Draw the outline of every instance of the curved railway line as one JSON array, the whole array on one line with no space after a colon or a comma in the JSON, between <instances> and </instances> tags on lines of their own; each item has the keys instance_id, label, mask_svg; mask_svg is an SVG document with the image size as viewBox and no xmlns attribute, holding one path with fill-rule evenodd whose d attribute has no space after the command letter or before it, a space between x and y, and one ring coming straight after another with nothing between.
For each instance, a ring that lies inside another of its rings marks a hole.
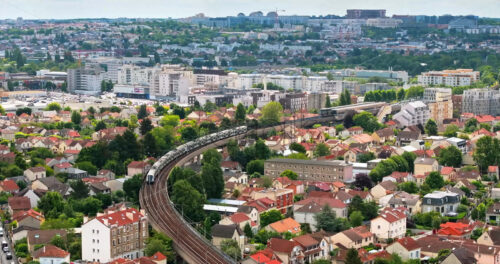
<instances>
[{"instance_id":1,"label":"curved railway line","mask_svg":"<svg viewBox=\"0 0 500 264\"><path fill-rule=\"evenodd\" d=\"M338 120L339 113L343 116L344 112L336 112L331 115L300 119L270 127L254 129L249 128L244 133L238 134L199 146L182 155L176 157L158 171L154 173L156 178L149 185L148 180L144 180L140 191L139 200L142 208L146 211L148 219L152 226L157 230L164 233L172 239L174 247L179 255L188 263L211 264L231 264L236 262L216 247L188 223L176 209L169 197L167 186L167 179L172 169L176 166L181 166L188 162L208 149L223 146L231 139L243 138L252 135L260 135L265 134L271 130L281 131L287 124L293 124L296 126L308 126L318 123L334 121ZM360 104L361 108L365 107L369 104ZM378 105L373 104L373 106L378 107Z\"/></svg>"}]
</instances>

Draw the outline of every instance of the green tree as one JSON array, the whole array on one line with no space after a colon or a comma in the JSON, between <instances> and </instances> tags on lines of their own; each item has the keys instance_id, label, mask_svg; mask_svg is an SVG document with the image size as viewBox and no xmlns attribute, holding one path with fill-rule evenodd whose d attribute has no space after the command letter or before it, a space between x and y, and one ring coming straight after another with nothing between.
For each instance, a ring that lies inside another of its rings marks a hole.
<instances>
[{"instance_id":1,"label":"green tree","mask_svg":"<svg viewBox=\"0 0 500 264\"><path fill-rule=\"evenodd\" d=\"M272 124L279 123L283 114L283 108L279 102L273 102L275 101L271 102L270 102L263 107L261 113L262 113L261 120L264 124Z\"/></svg>"},{"instance_id":2,"label":"green tree","mask_svg":"<svg viewBox=\"0 0 500 264\"><path fill-rule=\"evenodd\" d=\"M64 250L68 249L67 248L65 239L62 236L58 235L54 235L56 236L52 237L49 243Z\"/></svg>"},{"instance_id":3,"label":"green tree","mask_svg":"<svg viewBox=\"0 0 500 264\"><path fill-rule=\"evenodd\" d=\"M400 156L402 157L407 161L409 169L409 172L413 172L414 170L414 162L417 157L417 155L415 153L411 152L406 152L406 151Z\"/></svg>"},{"instance_id":4,"label":"green tree","mask_svg":"<svg viewBox=\"0 0 500 264\"><path fill-rule=\"evenodd\" d=\"M178 115L165 115L160 122L161 125L164 126L169 126L174 127L178 126L180 119Z\"/></svg>"},{"instance_id":5,"label":"green tree","mask_svg":"<svg viewBox=\"0 0 500 264\"><path fill-rule=\"evenodd\" d=\"M290 150L295 151L301 153L306 153L306 150L304 146L296 142L294 142L290 144Z\"/></svg>"},{"instance_id":6,"label":"green tree","mask_svg":"<svg viewBox=\"0 0 500 264\"><path fill-rule=\"evenodd\" d=\"M373 114L369 112L364 111L360 113L355 115L354 114L353 120L355 125L362 127L364 131L370 132L370 133L380 129L381 126L378 122L376 118Z\"/></svg>"},{"instance_id":7,"label":"green tree","mask_svg":"<svg viewBox=\"0 0 500 264\"><path fill-rule=\"evenodd\" d=\"M73 111L71 116L71 120L74 124L79 125L81 122L81 116L79 112L75 111Z\"/></svg>"},{"instance_id":8,"label":"green tree","mask_svg":"<svg viewBox=\"0 0 500 264\"><path fill-rule=\"evenodd\" d=\"M46 108L44 109L51 111L60 111L62 109L59 103L55 102L48 104Z\"/></svg>"},{"instance_id":9,"label":"green tree","mask_svg":"<svg viewBox=\"0 0 500 264\"><path fill-rule=\"evenodd\" d=\"M350 214L349 219L352 226L355 227L362 225L364 217L362 213L359 211L355 211Z\"/></svg>"},{"instance_id":10,"label":"green tree","mask_svg":"<svg viewBox=\"0 0 500 264\"><path fill-rule=\"evenodd\" d=\"M104 121L100 121L96 123L95 130L96 132L107 128L107 126L105 122Z\"/></svg>"},{"instance_id":11,"label":"green tree","mask_svg":"<svg viewBox=\"0 0 500 264\"><path fill-rule=\"evenodd\" d=\"M251 160L246 166L246 170L247 174L251 175L256 172L260 173L262 176L264 173L264 161L262 160Z\"/></svg>"},{"instance_id":12,"label":"green tree","mask_svg":"<svg viewBox=\"0 0 500 264\"><path fill-rule=\"evenodd\" d=\"M240 103L239 103L236 110L235 117L236 120L241 123L241 122L245 121L246 115L246 110L244 106Z\"/></svg>"},{"instance_id":13,"label":"green tree","mask_svg":"<svg viewBox=\"0 0 500 264\"><path fill-rule=\"evenodd\" d=\"M455 124L451 124L447 126L446 127L445 131L443 135L447 137L456 137L459 130L458 126L454 125Z\"/></svg>"},{"instance_id":14,"label":"green tree","mask_svg":"<svg viewBox=\"0 0 500 264\"><path fill-rule=\"evenodd\" d=\"M484 173L488 167L494 165L498 166L500 163L500 151L498 151L500 148L500 140L496 138L493 138L489 136L484 136L479 139L476 143L476 149L473 155L474 160L479 167L482 173Z\"/></svg>"},{"instance_id":15,"label":"green tree","mask_svg":"<svg viewBox=\"0 0 500 264\"><path fill-rule=\"evenodd\" d=\"M264 160L269 159L270 155L271 157L271 152L269 148L266 146L264 141L263 140L259 140L255 143L255 147L256 157L258 159Z\"/></svg>"},{"instance_id":16,"label":"green tree","mask_svg":"<svg viewBox=\"0 0 500 264\"><path fill-rule=\"evenodd\" d=\"M478 128L479 123L478 123L477 119L473 118L466 120L464 131L468 133L470 133L476 131Z\"/></svg>"},{"instance_id":17,"label":"green tree","mask_svg":"<svg viewBox=\"0 0 500 264\"><path fill-rule=\"evenodd\" d=\"M246 223L245 227L244 225L244 230L243 230L246 237L251 238L253 237L253 232L251 226L250 227L249 223Z\"/></svg>"},{"instance_id":18,"label":"green tree","mask_svg":"<svg viewBox=\"0 0 500 264\"><path fill-rule=\"evenodd\" d=\"M89 189L87 185L81 180L76 180L78 181L75 181L70 184L73 190L72 194L71 192L71 197L75 199L83 199L88 197L89 195Z\"/></svg>"},{"instance_id":19,"label":"green tree","mask_svg":"<svg viewBox=\"0 0 500 264\"><path fill-rule=\"evenodd\" d=\"M314 152L314 156L316 157L320 157L330 155L331 153L329 148L328 145L327 145L323 143L318 143L320 144L317 144L315 149Z\"/></svg>"},{"instance_id":20,"label":"green tree","mask_svg":"<svg viewBox=\"0 0 500 264\"><path fill-rule=\"evenodd\" d=\"M156 144L156 140L154 136L153 136L151 132L148 132L144 137L143 144L144 154L149 157L155 157L159 156L161 152L160 151L158 145Z\"/></svg>"},{"instance_id":21,"label":"green tree","mask_svg":"<svg viewBox=\"0 0 500 264\"><path fill-rule=\"evenodd\" d=\"M440 174L439 172L434 171L429 174L425 180L425 184L426 184L432 189L439 189L443 187L445 183L443 178Z\"/></svg>"},{"instance_id":22,"label":"green tree","mask_svg":"<svg viewBox=\"0 0 500 264\"><path fill-rule=\"evenodd\" d=\"M376 158L376 157L374 153L372 152L367 152L360 154L358 157L358 161L362 163L365 163L371 160L377 159Z\"/></svg>"},{"instance_id":23,"label":"green tree","mask_svg":"<svg viewBox=\"0 0 500 264\"><path fill-rule=\"evenodd\" d=\"M75 164L77 168L85 171L90 175L97 175L97 167L90 162L88 161L83 161Z\"/></svg>"},{"instance_id":24,"label":"green tree","mask_svg":"<svg viewBox=\"0 0 500 264\"><path fill-rule=\"evenodd\" d=\"M241 252L240 248L238 244L235 240L230 239L226 239L222 241L220 246L222 251L226 253L229 256L238 261L241 260Z\"/></svg>"},{"instance_id":25,"label":"green tree","mask_svg":"<svg viewBox=\"0 0 500 264\"><path fill-rule=\"evenodd\" d=\"M148 118L144 118L146 119L143 119L140 125L140 131L141 135L145 135L153 129L152 123L150 119Z\"/></svg>"},{"instance_id":26,"label":"green tree","mask_svg":"<svg viewBox=\"0 0 500 264\"><path fill-rule=\"evenodd\" d=\"M219 165L215 165L208 163L203 164L201 174L205 188L207 198L221 198L224 188L223 173Z\"/></svg>"},{"instance_id":27,"label":"green tree","mask_svg":"<svg viewBox=\"0 0 500 264\"><path fill-rule=\"evenodd\" d=\"M326 100L325 107L327 108L332 107L331 100L329 95L326 96Z\"/></svg>"},{"instance_id":28,"label":"green tree","mask_svg":"<svg viewBox=\"0 0 500 264\"><path fill-rule=\"evenodd\" d=\"M350 105L351 103L351 97L350 93L346 88L340 95L339 101L339 105L341 106L346 105Z\"/></svg>"},{"instance_id":29,"label":"green tree","mask_svg":"<svg viewBox=\"0 0 500 264\"><path fill-rule=\"evenodd\" d=\"M181 137L185 143L186 142L191 141L197 138L198 137L198 133L196 129L190 126L188 127L184 127L181 131Z\"/></svg>"},{"instance_id":30,"label":"green tree","mask_svg":"<svg viewBox=\"0 0 500 264\"><path fill-rule=\"evenodd\" d=\"M38 205L38 207L45 217L46 218L58 218L59 216L63 211L66 205L64 200L61 195L57 192L48 192L39 200Z\"/></svg>"},{"instance_id":31,"label":"green tree","mask_svg":"<svg viewBox=\"0 0 500 264\"><path fill-rule=\"evenodd\" d=\"M358 253L356 249L352 248L350 248L347 252L345 263L346 264L361 264L363 263L358 255Z\"/></svg>"},{"instance_id":32,"label":"green tree","mask_svg":"<svg viewBox=\"0 0 500 264\"><path fill-rule=\"evenodd\" d=\"M297 180L298 178L298 174L291 170L285 170L279 175L282 177L286 177L292 180Z\"/></svg>"},{"instance_id":33,"label":"green tree","mask_svg":"<svg viewBox=\"0 0 500 264\"><path fill-rule=\"evenodd\" d=\"M142 104L139 108L137 116L138 119L143 119L147 117L148 115L147 110L147 106L144 104Z\"/></svg>"},{"instance_id":34,"label":"green tree","mask_svg":"<svg viewBox=\"0 0 500 264\"><path fill-rule=\"evenodd\" d=\"M328 204L326 204L319 213L318 213L314 216L317 223L316 226L317 231L322 230L326 231L327 232L339 232L349 228L349 223L341 218L337 218L335 213Z\"/></svg>"},{"instance_id":35,"label":"green tree","mask_svg":"<svg viewBox=\"0 0 500 264\"><path fill-rule=\"evenodd\" d=\"M437 135L438 131L438 128L436 123L433 119L429 119L426 124L425 127L425 131L427 135Z\"/></svg>"},{"instance_id":36,"label":"green tree","mask_svg":"<svg viewBox=\"0 0 500 264\"><path fill-rule=\"evenodd\" d=\"M152 256L158 252L162 252L162 253L167 251L167 245L162 241L158 239L154 238L149 238L147 241L146 246L144 250L145 255L148 256Z\"/></svg>"},{"instance_id":37,"label":"green tree","mask_svg":"<svg viewBox=\"0 0 500 264\"><path fill-rule=\"evenodd\" d=\"M123 186L123 190L125 193L127 199L132 202L136 204L138 204L139 198L139 192L142 185L142 174L138 174L124 181Z\"/></svg>"},{"instance_id":38,"label":"green tree","mask_svg":"<svg viewBox=\"0 0 500 264\"><path fill-rule=\"evenodd\" d=\"M418 192L419 190L419 189L415 182L404 182L400 184L399 183L399 188L403 191L413 194Z\"/></svg>"},{"instance_id":39,"label":"green tree","mask_svg":"<svg viewBox=\"0 0 500 264\"><path fill-rule=\"evenodd\" d=\"M188 217L191 221L202 221L204 217L203 204L206 202L203 196L185 180L179 180L173 185L172 190L173 190L171 198L173 203L175 204L177 208L183 215Z\"/></svg>"},{"instance_id":40,"label":"green tree","mask_svg":"<svg viewBox=\"0 0 500 264\"><path fill-rule=\"evenodd\" d=\"M451 166L457 168L461 166L462 164L462 153L459 149L454 146L450 146L448 147L440 150L438 158L439 163L442 165L447 166Z\"/></svg>"},{"instance_id":41,"label":"green tree","mask_svg":"<svg viewBox=\"0 0 500 264\"><path fill-rule=\"evenodd\" d=\"M261 227L264 227L270 224L278 221L284 219L284 218L283 214L279 213L281 212L275 209L272 209L272 210L262 213L260 217L261 225Z\"/></svg>"}]
</instances>

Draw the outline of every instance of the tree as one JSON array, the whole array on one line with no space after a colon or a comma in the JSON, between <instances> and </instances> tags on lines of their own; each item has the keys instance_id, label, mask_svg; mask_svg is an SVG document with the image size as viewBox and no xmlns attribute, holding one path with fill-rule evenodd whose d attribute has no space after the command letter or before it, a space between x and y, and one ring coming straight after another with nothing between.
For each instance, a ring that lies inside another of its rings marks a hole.
<instances>
[{"instance_id":1,"label":"tree","mask_svg":"<svg viewBox=\"0 0 500 264\"><path fill-rule=\"evenodd\" d=\"M145 135L153 129L152 123L150 119L148 118L144 118L146 119L143 119L140 125L140 131L141 135Z\"/></svg>"},{"instance_id":2,"label":"tree","mask_svg":"<svg viewBox=\"0 0 500 264\"><path fill-rule=\"evenodd\" d=\"M245 223L247 224L244 227L244 233L246 237L251 238L253 237L253 232L251 227L249 223Z\"/></svg>"},{"instance_id":3,"label":"tree","mask_svg":"<svg viewBox=\"0 0 500 264\"><path fill-rule=\"evenodd\" d=\"M331 153L329 148L328 145L327 145L323 143L318 143L320 144L317 144L315 149L314 152L314 156L316 157L320 157L330 155Z\"/></svg>"},{"instance_id":4,"label":"tree","mask_svg":"<svg viewBox=\"0 0 500 264\"><path fill-rule=\"evenodd\" d=\"M72 186L73 192L71 193L71 197L75 199L83 199L88 197L89 195L89 189L87 185L81 180L78 180L71 183L71 188Z\"/></svg>"},{"instance_id":5,"label":"tree","mask_svg":"<svg viewBox=\"0 0 500 264\"><path fill-rule=\"evenodd\" d=\"M161 240L154 238L149 238L146 244L146 246L144 250L145 255L147 256L151 256L158 252L166 252L167 250L167 246Z\"/></svg>"},{"instance_id":6,"label":"tree","mask_svg":"<svg viewBox=\"0 0 500 264\"><path fill-rule=\"evenodd\" d=\"M298 174L291 170L285 170L279 175L282 177L286 177L292 180L297 180L298 178Z\"/></svg>"},{"instance_id":7,"label":"tree","mask_svg":"<svg viewBox=\"0 0 500 264\"><path fill-rule=\"evenodd\" d=\"M406 151L400 156L402 157L407 161L409 169L409 172L413 172L414 170L414 162L417 157L417 155L415 153L411 152L406 152Z\"/></svg>"},{"instance_id":8,"label":"tree","mask_svg":"<svg viewBox=\"0 0 500 264\"><path fill-rule=\"evenodd\" d=\"M449 124L451 125L447 125L445 131L443 135L447 137L456 137L459 130L458 126L453 124Z\"/></svg>"},{"instance_id":9,"label":"tree","mask_svg":"<svg viewBox=\"0 0 500 264\"><path fill-rule=\"evenodd\" d=\"M372 132L378 130L381 126L378 122L376 118L373 114L369 112L364 111L360 113L355 115L354 114L353 120L355 125L362 127L365 131Z\"/></svg>"},{"instance_id":10,"label":"tree","mask_svg":"<svg viewBox=\"0 0 500 264\"><path fill-rule=\"evenodd\" d=\"M440 164L445 166L460 167L462 164L462 153L459 149L452 145L444 149L441 149L439 153L438 160Z\"/></svg>"},{"instance_id":11,"label":"tree","mask_svg":"<svg viewBox=\"0 0 500 264\"><path fill-rule=\"evenodd\" d=\"M317 231L322 230L326 231L327 232L339 232L349 228L349 223L340 218L337 218L335 213L328 204L326 204L319 213L318 213L314 216L317 223L316 226Z\"/></svg>"},{"instance_id":12,"label":"tree","mask_svg":"<svg viewBox=\"0 0 500 264\"><path fill-rule=\"evenodd\" d=\"M284 219L283 213L282 215L281 212L275 209L272 209L272 210L262 213L260 217L261 223L261 227L263 227L267 226L267 225L278 221Z\"/></svg>"},{"instance_id":13,"label":"tree","mask_svg":"<svg viewBox=\"0 0 500 264\"><path fill-rule=\"evenodd\" d=\"M473 118L471 118L466 121L464 131L468 133L470 133L476 131L478 128L479 123L478 123L477 119Z\"/></svg>"},{"instance_id":14,"label":"tree","mask_svg":"<svg viewBox=\"0 0 500 264\"><path fill-rule=\"evenodd\" d=\"M246 170L247 174L251 175L256 172L260 173L262 176L264 173L264 161L262 160L251 160L246 166Z\"/></svg>"},{"instance_id":15,"label":"tree","mask_svg":"<svg viewBox=\"0 0 500 264\"><path fill-rule=\"evenodd\" d=\"M198 133L195 128L194 128L190 126L188 127L184 127L181 132L181 137L185 143L186 142L191 141L197 138L198 137Z\"/></svg>"},{"instance_id":16,"label":"tree","mask_svg":"<svg viewBox=\"0 0 500 264\"><path fill-rule=\"evenodd\" d=\"M126 198L136 204L138 204L139 198L139 192L142 185L142 174L138 174L124 181L123 186L123 191L125 192Z\"/></svg>"},{"instance_id":17,"label":"tree","mask_svg":"<svg viewBox=\"0 0 500 264\"><path fill-rule=\"evenodd\" d=\"M38 207L45 217L46 218L58 218L59 216L63 211L66 205L64 200L61 195L57 192L48 192L39 200L38 205Z\"/></svg>"},{"instance_id":18,"label":"tree","mask_svg":"<svg viewBox=\"0 0 500 264\"><path fill-rule=\"evenodd\" d=\"M361 264L363 263L358 255L357 249L351 248L347 251L347 254L345 264Z\"/></svg>"},{"instance_id":19,"label":"tree","mask_svg":"<svg viewBox=\"0 0 500 264\"><path fill-rule=\"evenodd\" d=\"M105 122L104 121L100 121L96 123L95 130L96 132L107 128L107 126Z\"/></svg>"},{"instance_id":20,"label":"tree","mask_svg":"<svg viewBox=\"0 0 500 264\"><path fill-rule=\"evenodd\" d=\"M371 160L377 159L376 158L376 157L374 153L372 152L367 152L360 154L358 157L358 161L361 163L365 163Z\"/></svg>"},{"instance_id":21,"label":"tree","mask_svg":"<svg viewBox=\"0 0 500 264\"><path fill-rule=\"evenodd\" d=\"M415 182L404 182L400 184L399 187L402 191L413 194L418 192L419 190L419 189Z\"/></svg>"},{"instance_id":22,"label":"tree","mask_svg":"<svg viewBox=\"0 0 500 264\"><path fill-rule=\"evenodd\" d=\"M25 108L17 108L16 111L16 115L19 116L24 113L28 114L26 115L31 115L32 111L32 109L28 107L23 107Z\"/></svg>"},{"instance_id":23,"label":"tree","mask_svg":"<svg viewBox=\"0 0 500 264\"><path fill-rule=\"evenodd\" d=\"M224 184L223 173L219 165L209 164L211 163L205 163L202 167L201 176L203 180L203 185L204 185L207 198L221 198L224 188Z\"/></svg>"},{"instance_id":24,"label":"tree","mask_svg":"<svg viewBox=\"0 0 500 264\"><path fill-rule=\"evenodd\" d=\"M425 184L426 184L432 189L439 189L443 187L445 183L443 178L440 174L439 172L434 171L430 173L425 180Z\"/></svg>"},{"instance_id":25,"label":"tree","mask_svg":"<svg viewBox=\"0 0 500 264\"><path fill-rule=\"evenodd\" d=\"M45 109L49 111L60 111L62 109L59 103L55 102L48 104L46 108Z\"/></svg>"},{"instance_id":26,"label":"tree","mask_svg":"<svg viewBox=\"0 0 500 264\"><path fill-rule=\"evenodd\" d=\"M235 117L236 120L241 123L241 122L245 121L246 115L246 111L244 106L240 103L239 103L236 110Z\"/></svg>"},{"instance_id":27,"label":"tree","mask_svg":"<svg viewBox=\"0 0 500 264\"><path fill-rule=\"evenodd\" d=\"M156 145L156 140L154 136L153 136L151 132L148 132L144 137L143 144L144 154L149 157L155 157L159 156L160 152L160 151L157 144Z\"/></svg>"},{"instance_id":28,"label":"tree","mask_svg":"<svg viewBox=\"0 0 500 264\"><path fill-rule=\"evenodd\" d=\"M203 153L202 163L203 165L210 164L215 166L219 166L221 161L222 161L222 156L217 150L212 148L208 150Z\"/></svg>"},{"instance_id":29,"label":"tree","mask_svg":"<svg viewBox=\"0 0 500 264\"><path fill-rule=\"evenodd\" d=\"M498 166L500 163L500 151L498 151L500 148L500 140L496 138L493 138L489 136L484 136L479 139L476 144L476 149L473 155L474 160L477 164L483 174L489 166Z\"/></svg>"},{"instance_id":30,"label":"tree","mask_svg":"<svg viewBox=\"0 0 500 264\"><path fill-rule=\"evenodd\" d=\"M349 219L352 226L352 227L356 227L362 225L363 223L364 216L363 215L360 211L355 211L350 214Z\"/></svg>"},{"instance_id":31,"label":"tree","mask_svg":"<svg viewBox=\"0 0 500 264\"><path fill-rule=\"evenodd\" d=\"M188 217L190 220L198 222L203 220L204 216L203 205L206 202L203 196L185 180L179 180L173 185L172 190L173 190L171 198L173 203L175 204L177 208L183 215Z\"/></svg>"},{"instance_id":32,"label":"tree","mask_svg":"<svg viewBox=\"0 0 500 264\"><path fill-rule=\"evenodd\" d=\"M351 103L351 97L350 93L347 89L343 89L345 90L341 93L339 100L339 105L341 106L346 105L350 105Z\"/></svg>"},{"instance_id":33,"label":"tree","mask_svg":"<svg viewBox=\"0 0 500 264\"><path fill-rule=\"evenodd\" d=\"M63 237L59 235L56 235L52 237L49 243L64 250L66 250L67 249L66 244L65 238L64 240Z\"/></svg>"},{"instance_id":34,"label":"tree","mask_svg":"<svg viewBox=\"0 0 500 264\"><path fill-rule=\"evenodd\" d=\"M427 135L437 135L438 131L438 128L436 123L433 119L429 119L426 123L425 127L425 131Z\"/></svg>"},{"instance_id":35,"label":"tree","mask_svg":"<svg viewBox=\"0 0 500 264\"><path fill-rule=\"evenodd\" d=\"M147 117L148 115L147 110L147 106L144 104L142 104L139 108L139 110L137 116L138 119L143 119Z\"/></svg>"},{"instance_id":36,"label":"tree","mask_svg":"<svg viewBox=\"0 0 500 264\"><path fill-rule=\"evenodd\" d=\"M235 240L230 239L226 239L222 241L220 246L222 251L226 253L229 256L238 261L241 260L241 252L240 248L238 244Z\"/></svg>"},{"instance_id":37,"label":"tree","mask_svg":"<svg viewBox=\"0 0 500 264\"><path fill-rule=\"evenodd\" d=\"M74 124L79 125L81 122L81 116L79 112L75 111L73 111L71 116L71 120Z\"/></svg>"},{"instance_id":38,"label":"tree","mask_svg":"<svg viewBox=\"0 0 500 264\"><path fill-rule=\"evenodd\" d=\"M262 187L267 188L271 187L272 185L273 180L268 176L266 175L261 177L262 181Z\"/></svg>"},{"instance_id":39,"label":"tree","mask_svg":"<svg viewBox=\"0 0 500 264\"><path fill-rule=\"evenodd\" d=\"M271 152L263 140L259 140L255 143L255 147L256 157L258 159L264 160L269 159L270 155L271 157Z\"/></svg>"},{"instance_id":40,"label":"tree","mask_svg":"<svg viewBox=\"0 0 500 264\"><path fill-rule=\"evenodd\" d=\"M178 115L165 115L160 122L161 125L164 126L169 126L174 127L178 126L180 120Z\"/></svg>"},{"instance_id":41,"label":"tree","mask_svg":"<svg viewBox=\"0 0 500 264\"><path fill-rule=\"evenodd\" d=\"M370 189L373 187L373 183L368 175L364 173L360 173L355 176L355 180L353 184L354 186L358 188L363 189L367 188Z\"/></svg>"},{"instance_id":42,"label":"tree","mask_svg":"<svg viewBox=\"0 0 500 264\"><path fill-rule=\"evenodd\" d=\"M327 108L332 107L331 100L329 95L327 95L326 98L325 107Z\"/></svg>"},{"instance_id":43,"label":"tree","mask_svg":"<svg viewBox=\"0 0 500 264\"><path fill-rule=\"evenodd\" d=\"M85 171L90 175L97 175L97 167L90 162L88 161L83 161L75 164L77 168Z\"/></svg>"},{"instance_id":44,"label":"tree","mask_svg":"<svg viewBox=\"0 0 500 264\"><path fill-rule=\"evenodd\" d=\"M283 108L279 102L272 101L267 104L263 107L261 113L262 111L261 121L265 124L275 124L280 122L283 112Z\"/></svg>"},{"instance_id":45,"label":"tree","mask_svg":"<svg viewBox=\"0 0 500 264\"><path fill-rule=\"evenodd\" d=\"M290 150L295 151L301 153L306 153L306 150L304 146L296 142L294 142L290 144Z\"/></svg>"}]
</instances>

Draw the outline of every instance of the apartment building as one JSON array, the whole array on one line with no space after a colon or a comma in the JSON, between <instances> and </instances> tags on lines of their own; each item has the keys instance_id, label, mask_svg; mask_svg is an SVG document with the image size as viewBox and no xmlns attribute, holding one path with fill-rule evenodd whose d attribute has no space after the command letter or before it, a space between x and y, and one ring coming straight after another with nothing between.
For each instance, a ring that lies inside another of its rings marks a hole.
<instances>
[{"instance_id":1,"label":"apartment building","mask_svg":"<svg viewBox=\"0 0 500 264\"><path fill-rule=\"evenodd\" d=\"M82 245L86 245L82 249L82 260L87 261L106 263L117 258L125 258L132 259L142 257L146 240L148 237L148 224L147 219L143 213L134 208L130 208L118 211L110 211L105 214L99 215L91 220L85 219L81 229L82 239Z\"/></svg>"},{"instance_id":2,"label":"apartment building","mask_svg":"<svg viewBox=\"0 0 500 264\"><path fill-rule=\"evenodd\" d=\"M469 89L464 92L462 99L462 113L472 113L476 115L494 115L492 116L500 115L500 92L496 90L486 89Z\"/></svg>"},{"instance_id":3,"label":"apartment building","mask_svg":"<svg viewBox=\"0 0 500 264\"><path fill-rule=\"evenodd\" d=\"M449 119L453 117L453 113L452 88L426 88L424 91L424 96L423 100L427 103L430 111L430 118L436 121L437 125L442 125L444 119Z\"/></svg>"},{"instance_id":4,"label":"apartment building","mask_svg":"<svg viewBox=\"0 0 500 264\"><path fill-rule=\"evenodd\" d=\"M460 86L467 86L472 84L480 79L480 71L474 71L471 69L456 69L458 70L453 70L433 71L425 72L418 76L418 80L419 84L427 86L438 85L442 85L455 87Z\"/></svg>"},{"instance_id":5,"label":"apartment building","mask_svg":"<svg viewBox=\"0 0 500 264\"><path fill-rule=\"evenodd\" d=\"M421 101L411 102L403 105L401 109L398 113L393 116L393 119L399 122L401 126L405 126L406 127L416 125L424 125L429 120L430 116L430 112L429 108L426 104Z\"/></svg>"},{"instance_id":6,"label":"apartment building","mask_svg":"<svg viewBox=\"0 0 500 264\"><path fill-rule=\"evenodd\" d=\"M101 91L101 83L104 79L104 75L102 71L98 68L85 68L81 67L81 68L72 69L68 69L67 80L67 84L68 92L72 93L90 95L98 95Z\"/></svg>"},{"instance_id":7,"label":"apartment building","mask_svg":"<svg viewBox=\"0 0 500 264\"><path fill-rule=\"evenodd\" d=\"M292 208L294 200L293 195L293 189L268 189L266 190L256 191L251 193L251 199L256 200L263 198L267 198L273 201L275 201L276 209L282 211L280 212L285 213Z\"/></svg>"},{"instance_id":8,"label":"apartment building","mask_svg":"<svg viewBox=\"0 0 500 264\"><path fill-rule=\"evenodd\" d=\"M335 160L331 161L306 160L286 159L271 159L265 161L264 168L265 174L273 178L280 177L280 174L285 170L292 170L298 174L300 180L317 181L323 181L332 182L336 181L351 182L353 181L352 170L353 169L352 164L348 164L342 161Z\"/></svg>"},{"instance_id":9,"label":"apartment building","mask_svg":"<svg viewBox=\"0 0 500 264\"><path fill-rule=\"evenodd\" d=\"M440 191L434 191L434 192L427 194L423 197L422 208L422 213L426 213L429 212L434 211L438 212L443 215L452 215L456 214L456 211L460 202L460 198L459 194L447 191L446 192Z\"/></svg>"},{"instance_id":10,"label":"apartment building","mask_svg":"<svg viewBox=\"0 0 500 264\"><path fill-rule=\"evenodd\" d=\"M394 239L403 238L406 233L406 216L405 212L401 209L389 208L390 207L384 209L380 212L379 216L371 220L370 225L370 232L374 234L379 241L384 241L388 239Z\"/></svg>"},{"instance_id":11,"label":"apartment building","mask_svg":"<svg viewBox=\"0 0 500 264\"><path fill-rule=\"evenodd\" d=\"M282 105L284 110L289 110L293 112L297 112L298 111L307 109L308 105L308 99L307 94L303 93L294 93L290 94L285 94L285 96L279 100L280 104Z\"/></svg>"}]
</instances>

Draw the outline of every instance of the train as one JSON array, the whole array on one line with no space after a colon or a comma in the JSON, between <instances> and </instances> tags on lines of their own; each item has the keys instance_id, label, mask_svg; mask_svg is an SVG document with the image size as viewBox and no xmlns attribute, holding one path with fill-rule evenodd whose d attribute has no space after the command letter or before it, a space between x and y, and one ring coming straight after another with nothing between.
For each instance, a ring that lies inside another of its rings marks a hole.
<instances>
[{"instance_id":1,"label":"train","mask_svg":"<svg viewBox=\"0 0 500 264\"><path fill-rule=\"evenodd\" d=\"M179 157L181 157L199 148L224 139L231 137L245 134L248 130L248 126L240 126L235 128L224 130L220 132L207 135L181 145L175 149L170 151L164 155L157 161L155 162L146 175L146 182L149 184L154 184L157 173L161 172L165 166L169 164Z\"/></svg>"}]
</instances>

